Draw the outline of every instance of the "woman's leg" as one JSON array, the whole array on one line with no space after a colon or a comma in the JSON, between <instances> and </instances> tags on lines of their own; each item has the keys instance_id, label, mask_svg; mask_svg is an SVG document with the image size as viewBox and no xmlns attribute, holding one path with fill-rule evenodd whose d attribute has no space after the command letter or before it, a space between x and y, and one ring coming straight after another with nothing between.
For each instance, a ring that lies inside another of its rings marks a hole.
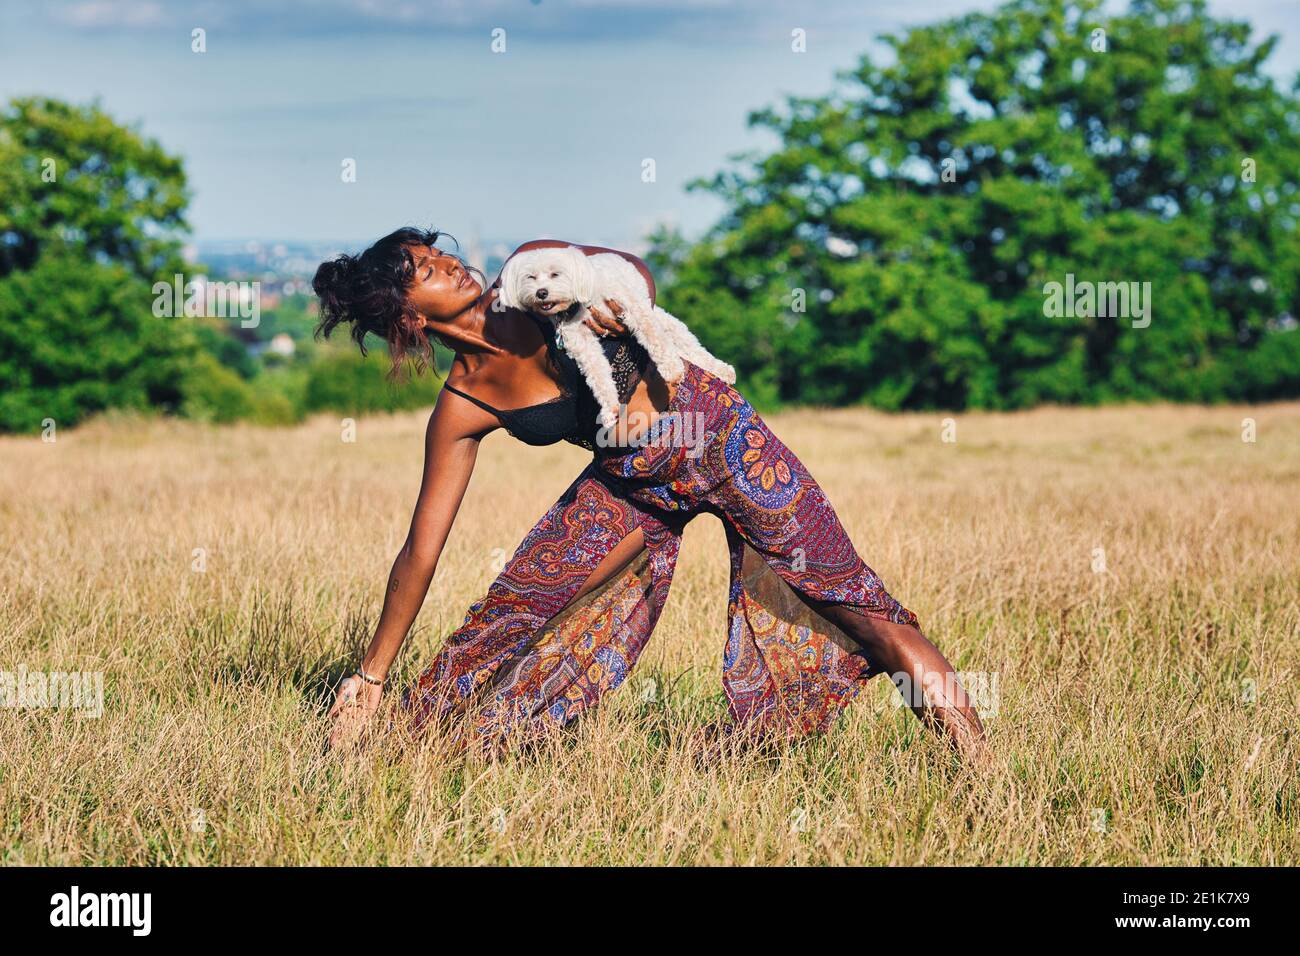
<instances>
[{"instance_id":1,"label":"woman's leg","mask_svg":"<svg viewBox=\"0 0 1300 956\"><path fill-rule=\"evenodd\" d=\"M672 432L653 431L647 446L632 453L602 460L601 466L614 478L637 485L629 494L651 506L681 513L703 509L717 512L727 527L731 556L728 639L724 655L723 686L736 722L761 731L774 725L788 732L808 733L826 728L872 675L889 672L905 691L920 688L907 700L921 719L969 755L982 750L982 726L951 665L919 631L915 615L891 596L880 579L860 557L819 485L788 448L781 443L737 390L689 362L687 372L676 388L669 410L682 425L680 442Z\"/></svg>"},{"instance_id":2,"label":"woman's leg","mask_svg":"<svg viewBox=\"0 0 1300 956\"><path fill-rule=\"evenodd\" d=\"M734 620L728 647L728 692L735 711L758 714L781 709L805 730L824 725L851 700L861 683L878 673L890 674L916 715L968 757L984 751L982 725L950 662L920 632L916 616L891 596L880 579L861 559L824 492L802 464L746 403L736 406L726 428L704 460L706 499L734 530L731 604ZM837 627L840 634L802 618L782 589L770 583L771 571L800 601ZM836 648L846 637L852 648Z\"/></svg>"},{"instance_id":3,"label":"woman's leg","mask_svg":"<svg viewBox=\"0 0 1300 956\"><path fill-rule=\"evenodd\" d=\"M676 553L677 537L584 472L530 532L482 599L475 603L407 697L419 722L473 712L471 724L485 744L568 723L624 680L653 629L666 596ZM647 547L653 547L655 561L648 560Z\"/></svg>"},{"instance_id":4,"label":"woman's leg","mask_svg":"<svg viewBox=\"0 0 1300 956\"><path fill-rule=\"evenodd\" d=\"M573 601L579 601L608 583L614 576L643 554L646 547L645 535L642 528L636 527L613 548L600 562L574 596Z\"/></svg>"},{"instance_id":5,"label":"woman's leg","mask_svg":"<svg viewBox=\"0 0 1300 956\"><path fill-rule=\"evenodd\" d=\"M777 723L790 732L808 733L827 728L871 677L888 673L915 714L964 754L975 757L981 749L982 726L952 667L918 629L914 615L888 595L879 579L853 552L858 571L826 573L839 562L824 557L850 545L842 530L835 534L836 547L825 548L765 539L762 552L754 545L761 531L747 535L724 513L732 561L728 643L724 659L724 686L738 722L755 726ZM816 540L827 543L828 529L822 528Z\"/></svg>"},{"instance_id":6,"label":"woman's leg","mask_svg":"<svg viewBox=\"0 0 1300 956\"><path fill-rule=\"evenodd\" d=\"M984 749L984 730L976 709L961 684L955 670L934 644L929 641L915 624L903 624L858 613L846 606L827 605L819 610L858 643L862 654L870 663L870 676L883 672L890 676L909 707L925 724L939 733L966 757L979 757Z\"/></svg>"}]
</instances>

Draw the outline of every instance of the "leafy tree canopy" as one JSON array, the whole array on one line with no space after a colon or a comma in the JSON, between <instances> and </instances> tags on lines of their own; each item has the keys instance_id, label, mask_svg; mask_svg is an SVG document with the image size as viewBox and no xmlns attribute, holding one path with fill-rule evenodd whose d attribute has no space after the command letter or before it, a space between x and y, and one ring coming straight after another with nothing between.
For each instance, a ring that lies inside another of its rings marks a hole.
<instances>
[{"instance_id":1,"label":"leafy tree canopy","mask_svg":"<svg viewBox=\"0 0 1300 956\"><path fill-rule=\"evenodd\" d=\"M188 228L184 216L189 197L181 159L168 155L160 145L117 123L96 106L78 106L47 98L16 98L0 116L0 192L6 199L0 210L0 278L16 268L31 268L43 250L57 244L84 252L90 260L121 263L137 276L150 281L180 270L179 243Z\"/></svg>"},{"instance_id":2,"label":"leafy tree canopy","mask_svg":"<svg viewBox=\"0 0 1300 956\"><path fill-rule=\"evenodd\" d=\"M729 211L697 245L666 229L655 234L652 260L664 274L663 304L689 320L706 344L734 361L753 396L765 402L868 403L885 408L1021 407L1040 402L1090 402L1123 399L1252 400L1300 395L1298 177L1300 173L1300 81L1283 91L1262 70L1277 38L1252 43L1248 24L1211 19L1200 0L1135 0L1123 14L1107 15L1097 1L1018 0L988 14L976 13L883 39L893 54L890 66L863 59L834 92L751 114L750 123L774 131L782 145L768 155L739 157L736 167L693 185L722 197ZM1044 289L1069 275L1088 282L1150 282L1150 325L1142 329L1110 314L1050 315Z\"/></svg>"},{"instance_id":3,"label":"leafy tree canopy","mask_svg":"<svg viewBox=\"0 0 1300 956\"><path fill-rule=\"evenodd\" d=\"M180 244L188 195L181 162L135 132L117 124L96 106L73 106L53 99L14 99L0 117L0 317L0 430L31 431L48 418L65 427L94 411L112 407L177 409L198 346L194 330L181 322L153 316L152 281L183 271Z\"/></svg>"}]
</instances>

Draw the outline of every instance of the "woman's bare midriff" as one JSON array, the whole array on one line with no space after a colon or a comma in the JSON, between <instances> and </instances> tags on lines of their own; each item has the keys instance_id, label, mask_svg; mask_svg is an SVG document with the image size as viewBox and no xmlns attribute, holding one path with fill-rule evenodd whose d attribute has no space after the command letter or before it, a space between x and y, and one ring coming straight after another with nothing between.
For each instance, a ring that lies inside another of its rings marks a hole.
<instances>
[{"instance_id":1,"label":"woman's bare midriff","mask_svg":"<svg viewBox=\"0 0 1300 956\"><path fill-rule=\"evenodd\" d=\"M668 408L675 393L676 383L665 383L651 366L639 383L627 403L628 439L635 439L652 426L662 412Z\"/></svg>"}]
</instances>

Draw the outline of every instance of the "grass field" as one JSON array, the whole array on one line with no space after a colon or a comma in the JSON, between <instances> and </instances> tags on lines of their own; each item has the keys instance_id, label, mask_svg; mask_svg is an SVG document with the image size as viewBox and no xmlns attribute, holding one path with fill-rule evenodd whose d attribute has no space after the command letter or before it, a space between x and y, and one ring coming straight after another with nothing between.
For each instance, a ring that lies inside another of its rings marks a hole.
<instances>
[{"instance_id":1,"label":"grass field","mask_svg":"<svg viewBox=\"0 0 1300 956\"><path fill-rule=\"evenodd\" d=\"M708 516L690 526L666 613L635 674L562 744L498 761L447 757L437 741L389 735L348 754L323 751L330 685L355 664L377 616L388 566L403 538L421 471L423 415L361 418L354 442L342 442L340 421L320 417L295 428L209 427L178 421L100 420L44 443L39 437L0 439L0 670L103 672L103 716L33 707L0 710L0 861L9 864L623 864L1288 864L1300 857L1296 679L1300 670L1300 403L1253 408L1136 407L956 416L956 442L942 442L942 416L800 410L769 419L824 486L865 558L960 669L996 674L999 706L986 720L995 756L982 774L966 771L894 701L891 685L873 681L833 732L774 756L745 752L699 766L685 740L719 711L727 562L720 527ZM490 437L418 625L398 662L398 683L413 679L527 530L583 465L583 453L567 446L532 450L499 435ZM1242 419L1256 420L1257 441L1242 441Z\"/></svg>"}]
</instances>

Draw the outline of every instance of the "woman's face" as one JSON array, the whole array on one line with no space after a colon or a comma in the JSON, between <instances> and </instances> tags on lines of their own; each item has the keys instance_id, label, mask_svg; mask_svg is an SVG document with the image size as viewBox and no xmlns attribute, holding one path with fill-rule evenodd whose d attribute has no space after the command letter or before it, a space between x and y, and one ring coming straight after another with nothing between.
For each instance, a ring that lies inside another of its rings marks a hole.
<instances>
[{"instance_id":1,"label":"woman's face","mask_svg":"<svg viewBox=\"0 0 1300 956\"><path fill-rule=\"evenodd\" d=\"M429 321L447 320L468 309L483 294L479 283L457 258L435 248L414 245L409 247L415 267L414 279L407 291L407 302Z\"/></svg>"}]
</instances>

